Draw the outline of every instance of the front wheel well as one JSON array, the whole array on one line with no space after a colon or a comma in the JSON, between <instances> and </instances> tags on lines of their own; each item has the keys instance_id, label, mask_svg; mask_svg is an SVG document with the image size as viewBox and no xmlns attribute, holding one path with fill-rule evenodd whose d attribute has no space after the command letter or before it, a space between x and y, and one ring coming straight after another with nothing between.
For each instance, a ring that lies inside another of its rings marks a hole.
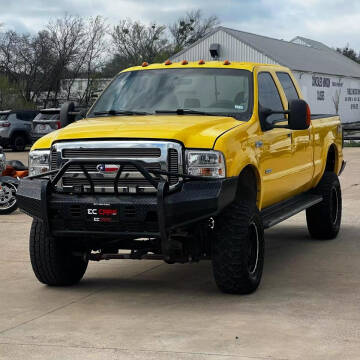
<instances>
[{"instance_id":1,"label":"front wheel well","mask_svg":"<svg viewBox=\"0 0 360 360\"><path fill-rule=\"evenodd\" d=\"M238 182L236 198L238 200L249 200L254 201L258 205L259 200L260 186L260 182L258 173L256 168L252 165L248 165L244 168L243 168L239 175Z\"/></svg>"}]
</instances>

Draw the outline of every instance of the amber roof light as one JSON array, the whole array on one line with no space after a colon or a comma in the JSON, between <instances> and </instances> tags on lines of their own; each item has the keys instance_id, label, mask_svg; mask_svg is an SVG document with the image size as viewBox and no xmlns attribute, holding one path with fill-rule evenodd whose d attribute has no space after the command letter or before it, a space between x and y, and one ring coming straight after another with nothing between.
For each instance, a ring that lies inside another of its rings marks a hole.
<instances>
[{"instance_id":1,"label":"amber roof light","mask_svg":"<svg viewBox=\"0 0 360 360\"><path fill-rule=\"evenodd\" d=\"M172 63L170 59L169 59L167 60L166 60L164 64L167 65L171 65Z\"/></svg>"},{"instance_id":2,"label":"amber roof light","mask_svg":"<svg viewBox=\"0 0 360 360\"><path fill-rule=\"evenodd\" d=\"M230 65L231 64L229 60L226 60L222 63L225 65Z\"/></svg>"},{"instance_id":3,"label":"amber roof light","mask_svg":"<svg viewBox=\"0 0 360 360\"><path fill-rule=\"evenodd\" d=\"M188 61L187 60L183 60L181 63L181 65L187 65L188 63Z\"/></svg>"},{"instance_id":4,"label":"amber roof light","mask_svg":"<svg viewBox=\"0 0 360 360\"><path fill-rule=\"evenodd\" d=\"M148 62L143 62L142 65L142 67L147 67L149 65Z\"/></svg>"},{"instance_id":5,"label":"amber roof light","mask_svg":"<svg viewBox=\"0 0 360 360\"><path fill-rule=\"evenodd\" d=\"M198 64L200 65L204 65L205 63L205 61L203 60L199 60Z\"/></svg>"}]
</instances>

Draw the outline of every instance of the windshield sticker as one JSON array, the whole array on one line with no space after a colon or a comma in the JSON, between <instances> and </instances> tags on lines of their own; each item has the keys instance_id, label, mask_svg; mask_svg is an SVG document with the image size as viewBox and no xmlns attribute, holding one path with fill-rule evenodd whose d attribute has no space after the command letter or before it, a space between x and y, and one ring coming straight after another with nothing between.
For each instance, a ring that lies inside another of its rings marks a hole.
<instances>
[{"instance_id":1,"label":"windshield sticker","mask_svg":"<svg viewBox=\"0 0 360 360\"><path fill-rule=\"evenodd\" d=\"M235 109L242 110L244 110L244 106L242 105L235 105L235 107L234 105Z\"/></svg>"}]
</instances>

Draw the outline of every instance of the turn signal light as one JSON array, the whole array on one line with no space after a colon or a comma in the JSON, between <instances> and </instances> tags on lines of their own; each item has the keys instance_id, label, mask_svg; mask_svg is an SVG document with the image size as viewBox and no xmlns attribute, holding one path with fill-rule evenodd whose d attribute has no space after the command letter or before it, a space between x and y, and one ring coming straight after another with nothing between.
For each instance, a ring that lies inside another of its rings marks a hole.
<instances>
[{"instance_id":1,"label":"turn signal light","mask_svg":"<svg viewBox=\"0 0 360 360\"><path fill-rule=\"evenodd\" d=\"M10 125L10 122L2 122L1 124L0 122L0 127L10 127L11 123Z\"/></svg>"},{"instance_id":2,"label":"turn signal light","mask_svg":"<svg viewBox=\"0 0 360 360\"><path fill-rule=\"evenodd\" d=\"M164 64L167 65L171 65L172 63L170 59L167 60L167 62L166 60Z\"/></svg>"}]
</instances>

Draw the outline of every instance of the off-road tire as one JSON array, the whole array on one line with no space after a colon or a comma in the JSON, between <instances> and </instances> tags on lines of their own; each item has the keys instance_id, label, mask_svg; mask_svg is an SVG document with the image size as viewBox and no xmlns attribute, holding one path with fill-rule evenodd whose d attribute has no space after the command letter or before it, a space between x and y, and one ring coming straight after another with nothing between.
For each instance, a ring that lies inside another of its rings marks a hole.
<instances>
[{"instance_id":1,"label":"off-road tire","mask_svg":"<svg viewBox=\"0 0 360 360\"><path fill-rule=\"evenodd\" d=\"M11 139L10 146L11 144L11 149L16 152L20 152L25 150L26 144L27 142L25 137L21 134L15 134Z\"/></svg>"},{"instance_id":2,"label":"off-road tire","mask_svg":"<svg viewBox=\"0 0 360 360\"><path fill-rule=\"evenodd\" d=\"M249 294L255 291L258 287L260 283L262 275L264 260L264 231L261 218L254 201L244 200L239 202L235 202L224 210L216 220L215 227L215 234L212 244L212 258L213 272L216 284L220 290L226 293L237 294ZM250 249L255 249L249 245L254 244L254 232L256 232L257 238L257 255L256 264L254 261L254 252L250 255Z\"/></svg>"},{"instance_id":3,"label":"off-road tire","mask_svg":"<svg viewBox=\"0 0 360 360\"><path fill-rule=\"evenodd\" d=\"M313 191L316 194L323 195L323 201L314 205L306 210L307 227L312 238L325 240L334 239L337 235L339 231L341 223L342 207L342 200L340 183L338 177L334 172L326 171L318 185Z\"/></svg>"},{"instance_id":4,"label":"off-road tire","mask_svg":"<svg viewBox=\"0 0 360 360\"><path fill-rule=\"evenodd\" d=\"M39 281L45 284L53 286L69 286L78 283L82 278L86 270L88 263L89 262L82 257L73 255L73 250L69 247L69 242L64 239L53 237L47 234L45 227L42 221L34 219L32 223L30 235L30 255L32 267L35 274Z\"/></svg>"}]
</instances>

